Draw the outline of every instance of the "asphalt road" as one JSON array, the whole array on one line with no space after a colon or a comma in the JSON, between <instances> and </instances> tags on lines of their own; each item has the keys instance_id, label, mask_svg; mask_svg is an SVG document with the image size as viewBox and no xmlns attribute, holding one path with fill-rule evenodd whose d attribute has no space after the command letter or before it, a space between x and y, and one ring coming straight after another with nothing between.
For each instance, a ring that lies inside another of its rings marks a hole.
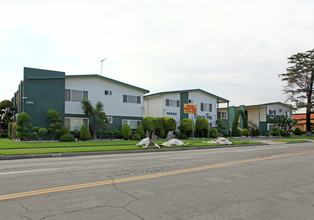
<instances>
[{"instance_id":1,"label":"asphalt road","mask_svg":"<svg viewBox=\"0 0 314 220\"><path fill-rule=\"evenodd\" d=\"M283 219L314 219L314 142L298 144L283 144L214 149L168 152L141 153L55 158L32 159L0 161L0 219L50 219L121 219L125 220L140 219Z\"/></svg>"}]
</instances>

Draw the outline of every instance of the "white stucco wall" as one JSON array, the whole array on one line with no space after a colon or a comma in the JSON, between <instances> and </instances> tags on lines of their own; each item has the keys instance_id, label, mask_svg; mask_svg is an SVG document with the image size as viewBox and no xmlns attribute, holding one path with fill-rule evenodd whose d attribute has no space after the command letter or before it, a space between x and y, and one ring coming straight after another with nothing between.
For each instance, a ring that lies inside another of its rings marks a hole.
<instances>
[{"instance_id":1,"label":"white stucco wall","mask_svg":"<svg viewBox=\"0 0 314 220\"><path fill-rule=\"evenodd\" d=\"M81 90L88 91L88 98L92 103L94 105L99 101L104 104L104 111L107 115L116 116L124 116L143 117L143 95L144 93L140 91L127 86L101 79L93 77L89 77L85 78L65 78L65 88L73 90ZM81 103L79 102L65 101L65 114L83 114L83 111L81 109ZM133 103L123 103L123 95L141 96L141 104ZM112 95L105 95L104 92L106 90L112 91Z\"/></svg>"},{"instance_id":2,"label":"white stucco wall","mask_svg":"<svg viewBox=\"0 0 314 220\"><path fill-rule=\"evenodd\" d=\"M178 127L180 124L180 108L181 107L170 106L166 106L166 99L173 100L178 100L180 101L180 93L174 93L172 94L164 94L162 99L163 99L161 107L163 112L163 117L172 117L176 122ZM181 101L180 103L180 106L182 105Z\"/></svg>"},{"instance_id":3,"label":"white stucco wall","mask_svg":"<svg viewBox=\"0 0 314 220\"><path fill-rule=\"evenodd\" d=\"M190 97L188 98L194 102L190 104L198 105L197 106L197 115L202 117L211 116L212 119L206 119L210 122L208 123L212 123L212 127L216 127L217 113L217 99L214 97L208 95L201 92L189 92L188 96ZM201 110L201 103L207 103L212 104L212 112L206 111L208 112L202 111ZM195 116L191 114L189 114L189 118L192 119L192 117L194 121L196 121Z\"/></svg>"},{"instance_id":4,"label":"white stucco wall","mask_svg":"<svg viewBox=\"0 0 314 220\"><path fill-rule=\"evenodd\" d=\"M147 116L154 117L163 117L163 110L162 106L163 102L163 97L161 96L155 96L157 97L144 98L144 117L149 117Z\"/></svg>"},{"instance_id":5,"label":"white stucco wall","mask_svg":"<svg viewBox=\"0 0 314 220\"><path fill-rule=\"evenodd\" d=\"M270 105L267 105L267 114L266 112L267 116L269 114L269 110L274 111L274 110L276 111L276 115L287 115L287 112L289 112L288 115L291 119L292 118L292 114L291 113L292 109L284 105L280 104L274 104ZM280 111L281 109L281 113Z\"/></svg>"}]
</instances>

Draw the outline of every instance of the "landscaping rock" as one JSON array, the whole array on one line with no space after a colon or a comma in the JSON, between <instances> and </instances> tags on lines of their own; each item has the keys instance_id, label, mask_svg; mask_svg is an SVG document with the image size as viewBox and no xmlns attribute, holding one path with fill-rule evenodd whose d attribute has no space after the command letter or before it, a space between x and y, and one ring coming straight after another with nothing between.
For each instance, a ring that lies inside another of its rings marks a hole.
<instances>
[{"instance_id":1,"label":"landscaping rock","mask_svg":"<svg viewBox=\"0 0 314 220\"><path fill-rule=\"evenodd\" d=\"M146 139L142 139L138 144L135 144L141 147L146 148L148 147L146 146L152 146L156 147L160 149L160 146L159 146L155 143L149 140L151 139L147 138L144 138Z\"/></svg>"},{"instance_id":2,"label":"landscaping rock","mask_svg":"<svg viewBox=\"0 0 314 220\"><path fill-rule=\"evenodd\" d=\"M223 137L218 137L220 138L216 138L212 140L207 142L205 141L202 142L204 143L214 143L223 144L232 145L232 142L231 142L227 139Z\"/></svg>"},{"instance_id":3,"label":"landscaping rock","mask_svg":"<svg viewBox=\"0 0 314 220\"><path fill-rule=\"evenodd\" d=\"M180 140L176 139L172 139L160 145L169 147L171 146L175 146L186 145L188 144Z\"/></svg>"}]
</instances>

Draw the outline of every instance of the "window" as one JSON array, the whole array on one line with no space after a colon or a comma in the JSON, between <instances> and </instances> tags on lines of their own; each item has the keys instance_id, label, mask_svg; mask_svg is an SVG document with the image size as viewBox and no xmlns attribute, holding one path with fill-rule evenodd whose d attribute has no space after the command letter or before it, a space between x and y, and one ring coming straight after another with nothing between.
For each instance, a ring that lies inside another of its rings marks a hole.
<instances>
[{"instance_id":1,"label":"window","mask_svg":"<svg viewBox=\"0 0 314 220\"><path fill-rule=\"evenodd\" d=\"M111 96L112 95L112 91L106 90L105 90L104 94L106 95L110 95Z\"/></svg>"},{"instance_id":2,"label":"window","mask_svg":"<svg viewBox=\"0 0 314 220\"><path fill-rule=\"evenodd\" d=\"M64 121L64 125L70 129L70 131L76 130L74 129L80 130L81 126L84 125L88 127L88 119L82 118L65 118Z\"/></svg>"},{"instance_id":3,"label":"window","mask_svg":"<svg viewBox=\"0 0 314 220\"><path fill-rule=\"evenodd\" d=\"M225 111L221 112L218 112L219 119L227 119L227 112Z\"/></svg>"},{"instance_id":4,"label":"window","mask_svg":"<svg viewBox=\"0 0 314 220\"><path fill-rule=\"evenodd\" d=\"M65 101L81 102L84 99L82 98L88 99L88 91L77 90L73 90L67 89L65 91Z\"/></svg>"},{"instance_id":5,"label":"window","mask_svg":"<svg viewBox=\"0 0 314 220\"><path fill-rule=\"evenodd\" d=\"M206 103L201 103L201 111L207 111L212 112L212 104Z\"/></svg>"},{"instance_id":6,"label":"window","mask_svg":"<svg viewBox=\"0 0 314 220\"><path fill-rule=\"evenodd\" d=\"M124 95L123 96L123 102L126 103L135 103L140 104L141 102L141 98L140 96Z\"/></svg>"},{"instance_id":7,"label":"window","mask_svg":"<svg viewBox=\"0 0 314 220\"><path fill-rule=\"evenodd\" d=\"M166 106L179 107L180 107L180 101L178 100L174 100L166 99Z\"/></svg>"},{"instance_id":8,"label":"window","mask_svg":"<svg viewBox=\"0 0 314 220\"><path fill-rule=\"evenodd\" d=\"M127 124L132 128L130 129L135 129L139 126L141 125L141 120L131 120L123 119L122 122L122 126L126 124Z\"/></svg>"},{"instance_id":9,"label":"window","mask_svg":"<svg viewBox=\"0 0 314 220\"><path fill-rule=\"evenodd\" d=\"M193 103L193 100L189 99L189 102L190 104Z\"/></svg>"},{"instance_id":10,"label":"window","mask_svg":"<svg viewBox=\"0 0 314 220\"><path fill-rule=\"evenodd\" d=\"M276 115L276 110L269 110L269 115Z\"/></svg>"},{"instance_id":11,"label":"window","mask_svg":"<svg viewBox=\"0 0 314 220\"><path fill-rule=\"evenodd\" d=\"M109 123L113 123L113 118L111 117L107 117L107 118L109 122Z\"/></svg>"}]
</instances>

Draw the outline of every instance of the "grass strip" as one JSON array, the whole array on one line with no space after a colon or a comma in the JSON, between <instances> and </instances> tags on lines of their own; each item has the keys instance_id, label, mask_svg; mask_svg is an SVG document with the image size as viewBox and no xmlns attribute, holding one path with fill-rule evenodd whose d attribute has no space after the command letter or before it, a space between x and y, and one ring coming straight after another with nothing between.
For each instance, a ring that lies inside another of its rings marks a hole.
<instances>
[{"instance_id":1,"label":"grass strip","mask_svg":"<svg viewBox=\"0 0 314 220\"><path fill-rule=\"evenodd\" d=\"M306 142L309 140L303 139L276 139L272 141L281 142L285 142L289 143L298 142Z\"/></svg>"}]
</instances>

